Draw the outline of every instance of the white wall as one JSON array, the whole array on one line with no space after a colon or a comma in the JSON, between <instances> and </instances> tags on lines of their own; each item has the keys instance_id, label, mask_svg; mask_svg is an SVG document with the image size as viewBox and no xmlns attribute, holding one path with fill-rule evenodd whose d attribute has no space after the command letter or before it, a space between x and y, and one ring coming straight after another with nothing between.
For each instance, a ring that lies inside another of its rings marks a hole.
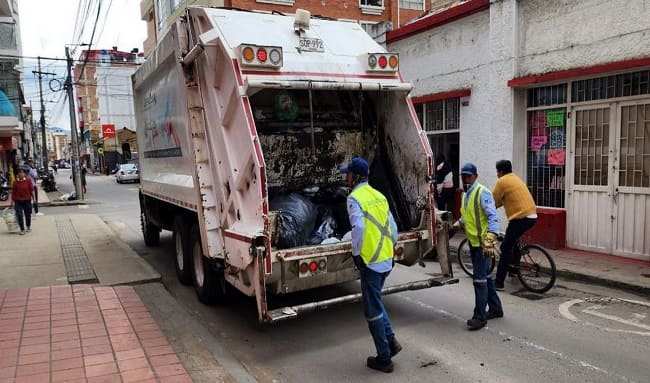
<instances>
[{"instance_id":1,"label":"white wall","mask_svg":"<svg viewBox=\"0 0 650 383\"><path fill-rule=\"evenodd\" d=\"M97 67L95 78L97 84L98 114L101 124L114 124L117 130L125 127L132 130L136 130L135 117L135 113L133 103L133 95L130 76L137 68L136 66L114 66L107 67Z\"/></svg>"},{"instance_id":2,"label":"white wall","mask_svg":"<svg viewBox=\"0 0 650 383\"><path fill-rule=\"evenodd\" d=\"M405 80L414 83L413 97L459 89L470 88L469 106L460 107L460 162L471 161L478 165L482 183L491 187L496 179L494 168L495 161L504 158L512 159L515 172L525 176L526 141L525 90L508 88L507 81L519 77L650 56L650 0L519 0L515 9L513 0L491 1L490 9L389 44L387 50L400 52L400 68Z\"/></svg>"}]
</instances>

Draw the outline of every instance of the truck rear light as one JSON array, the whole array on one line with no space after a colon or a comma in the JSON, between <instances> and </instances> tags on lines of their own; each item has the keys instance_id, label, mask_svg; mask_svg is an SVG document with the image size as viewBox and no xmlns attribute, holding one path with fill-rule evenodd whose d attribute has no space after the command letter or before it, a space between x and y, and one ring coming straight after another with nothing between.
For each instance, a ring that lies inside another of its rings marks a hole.
<instances>
[{"instance_id":1,"label":"truck rear light","mask_svg":"<svg viewBox=\"0 0 650 383\"><path fill-rule=\"evenodd\" d=\"M257 52L257 58L259 61L263 63L267 61L267 51L263 48L259 48Z\"/></svg>"},{"instance_id":2,"label":"truck rear light","mask_svg":"<svg viewBox=\"0 0 650 383\"><path fill-rule=\"evenodd\" d=\"M242 66L252 66L272 68L278 69L282 66L283 56L281 47L273 46L260 46L249 44L240 44L241 60Z\"/></svg>"},{"instance_id":3,"label":"truck rear light","mask_svg":"<svg viewBox=\"0 0 650 383\"><path fill-rule=\"evenodd\" d=\"M378 61L379 65L382 69L386 67L388 59L387 60L386 56L385 56L381 55Z\"/></svg>"},{"instance_id":4,"label":"truck rear light","mask_svg":"<svg viewBox=\"0 0 650 383\"><path fill-rule=\"evenodd\" d=\"M311 258L303 259L299 261L299 276L300 278L323 274L327 272L327 257L315 257Z\"/></svg>"},{"instance_id":5,"label":"truck rear light","mask_svg":"<svg viewBox=\"0 0 650 383\"><path fill-rule=\"evenodd\" d=\"M369 53L367 59L367 71L382 72L396 72L399 68L399 55L396 53Z\"/></svg>"},{"instance_id":6,"label":"truck rear light","mask_svg":"<svg viewBox=\"0 0 650 383\"><path fill-rule=\"evenodd\" d=\"M250 62L254 59L255 55L253 48L249 47L245 47L242 51L242 56L246 62Z\"/></svg>"}]
</instances>

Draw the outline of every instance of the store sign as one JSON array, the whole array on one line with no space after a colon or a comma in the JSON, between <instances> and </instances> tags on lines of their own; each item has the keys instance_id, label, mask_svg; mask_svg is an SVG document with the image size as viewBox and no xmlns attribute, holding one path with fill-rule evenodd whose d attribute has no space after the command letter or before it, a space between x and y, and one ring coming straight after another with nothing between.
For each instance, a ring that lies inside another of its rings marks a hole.
<instances>
[{"instance_id":1,"label":"store sign","mask_svg":"<svg viewBox=\"0 0 650 383\"><path fill-rule=\"evenodd\" d=\"M546 122L546 126L549 127L559 127L564 126L564 110L555 110L551 111L548 111L546 117L547 121Z\"/></svg>"},{"instance_id":2,"label":"store sign","mask_svg":"<svg viewBox=\"0 0 650 383\"><path fill-rule=\"evenodd\" d=\"M105 138L115 137L116 132L115 127L113 124L102 124L102 136Z\"/></svg>"}]
</instances>

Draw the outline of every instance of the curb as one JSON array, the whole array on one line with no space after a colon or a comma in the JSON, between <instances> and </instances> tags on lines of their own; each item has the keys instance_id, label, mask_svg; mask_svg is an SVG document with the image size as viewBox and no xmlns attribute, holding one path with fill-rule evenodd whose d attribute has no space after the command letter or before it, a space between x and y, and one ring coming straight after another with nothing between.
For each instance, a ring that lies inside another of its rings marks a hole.
<instances>
[{"instance_id":1,"label":"curb","mask_svg":"<svg viewBox=\"0 0 650 383\"><path fill-rule=\"evenodd\" d=\"M562 277L563 279L588 282L602 286L614 288L629 292L642 294L650 297L650 286L645 286L633 284L626 282L607 279L602 277L585 274L566 269L558 269L557 272L558 277Z\"/></svg>"},{"instance_id":2,"label":"curb","mask_svg":"<svg viewBox=\"0 0 650 383\"><path fill-rule=\"evenodd\" d=\"M588 282L596 285L618 289L633 293L642 294L650 297L650 286L639 285L626 282L613 280L597 276L581 273L567 269L558 269L556 270L558 279L562 279L576 281ZM450 255L452 258L452 262L457 264L457 243L454 247L450 245Z\"/></svg>"}]
</instances>

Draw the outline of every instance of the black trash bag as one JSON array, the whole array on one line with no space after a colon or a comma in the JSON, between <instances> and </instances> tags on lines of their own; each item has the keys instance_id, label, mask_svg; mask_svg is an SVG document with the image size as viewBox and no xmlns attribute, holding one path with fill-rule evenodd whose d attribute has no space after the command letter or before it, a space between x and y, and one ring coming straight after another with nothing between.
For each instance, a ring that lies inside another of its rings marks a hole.
<instances>
[{"instance_id":1,"label":"black trash bag","mask_svg":"<svg viewBox=\"0 0 650 383\"><path fill-rule=\"evenodd\" d=\"M307 242L314 227L318 211L313 203L305 197L295 193L276 197L270 201L270 210L277 212L278 216L279 233L277 245L279 249L283 249L304 246Z\"/></svg>"}]
</instances>

